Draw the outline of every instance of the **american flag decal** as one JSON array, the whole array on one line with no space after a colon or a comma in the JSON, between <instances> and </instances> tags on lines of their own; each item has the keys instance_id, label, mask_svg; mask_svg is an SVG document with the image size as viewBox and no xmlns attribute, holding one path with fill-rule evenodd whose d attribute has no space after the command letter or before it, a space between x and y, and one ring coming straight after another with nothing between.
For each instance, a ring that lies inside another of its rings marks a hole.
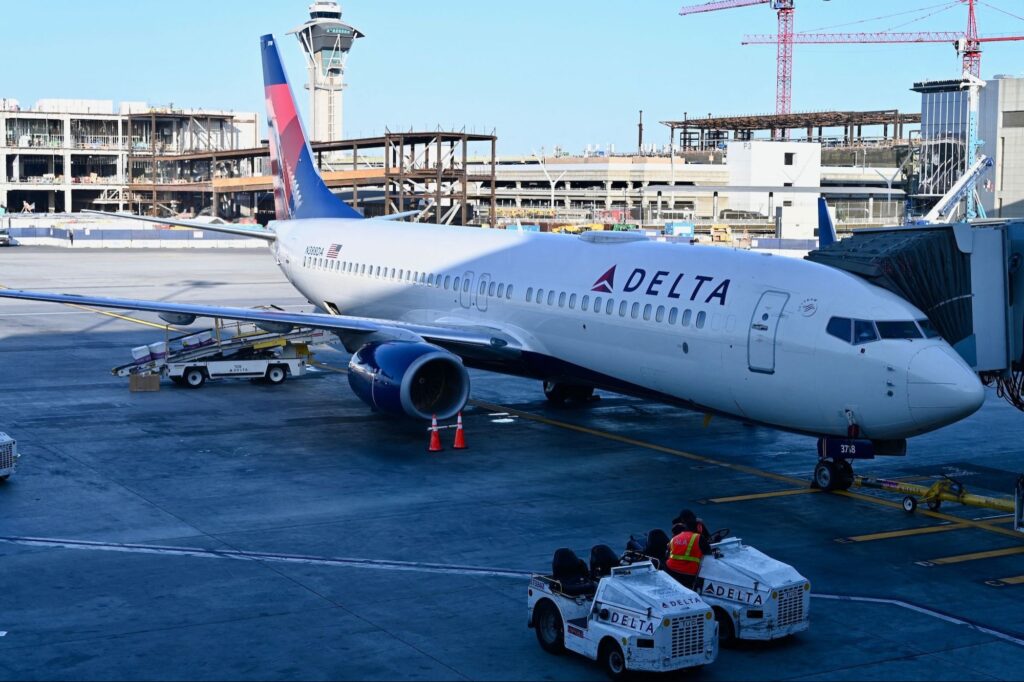
<instances>
[{"instance_id":1,"label":"american flag decal","mask_svg":"<svg viewBox=\"0 0 1024 682\"><path fill-rule=\"evenodd\" d=\"M342 246L338 244L332 244L328 250L325 258L332 259L337 259L339 255L340 250Z\"/></svg>"}]
</instances>

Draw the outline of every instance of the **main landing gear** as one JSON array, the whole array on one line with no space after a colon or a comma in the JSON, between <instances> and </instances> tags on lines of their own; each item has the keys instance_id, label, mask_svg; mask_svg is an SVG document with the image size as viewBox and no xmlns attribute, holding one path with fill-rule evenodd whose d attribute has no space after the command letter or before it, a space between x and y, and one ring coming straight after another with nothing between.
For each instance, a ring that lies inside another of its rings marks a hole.
<instances>
[{"instance_id":1,"label":"main landing gear","mask_svg":"<svg viewBox=\"0 0 1024 682\"><path fill-rule=\"evenodd\" d=\"M553 405L560 406L570 402L585 403L592 401L595 397L595 389L592 387L562 383L551 381L545 381L543 385L544 393L549 403Z\"/></svg>"}]
</instances>

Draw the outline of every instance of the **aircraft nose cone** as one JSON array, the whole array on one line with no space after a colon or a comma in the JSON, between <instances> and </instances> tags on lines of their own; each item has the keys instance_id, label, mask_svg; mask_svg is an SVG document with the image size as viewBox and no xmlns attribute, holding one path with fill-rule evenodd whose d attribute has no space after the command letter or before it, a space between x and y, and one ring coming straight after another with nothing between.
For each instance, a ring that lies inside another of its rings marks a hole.
<instances>
[{"instance_id":1,"label":"aircraft nose cone","mask_svg":"<svg viewBox=\"0 0 1024 682\"><path fill-rule=\"evenodd\" d=\"M921 351L911 359L908 374L908 401L911 414L915 422L922 428L935 429L964 419L980 409L985 399L985 391L977 375L950 347L932 346Z\"/></svg>"}]
</instances>

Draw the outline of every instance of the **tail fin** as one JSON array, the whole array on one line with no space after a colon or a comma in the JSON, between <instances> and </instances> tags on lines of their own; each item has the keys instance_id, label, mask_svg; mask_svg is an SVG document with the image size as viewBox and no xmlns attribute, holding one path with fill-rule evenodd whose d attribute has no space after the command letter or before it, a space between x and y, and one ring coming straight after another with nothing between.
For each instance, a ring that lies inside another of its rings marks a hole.
<instances>
[{"instance_id":1,"label":"tail fin","mask_svg":"<svg viewBox=\"0 0 1024 682\"><path fill-rule=\"evenodd\" d=\"M819 248L824 248L838 241L834 223L828 209L826 198L822 197L819 200L818 211L819 219L818 224Z\"/></svg>"},{"instance_id":2,"label":"tail fin","mask_svg":"<svg viewBox=\"0 0 1024 682\"><path fill-rule=\"evenodd\" d=\"M276 215L279 220L319 218L362 218L363 216L336 196L327 188L314 163L313 154L301 121L274 36L266 35L261 38L261 44L269 127L269 135Z\"/></svg>"}]
</instances>

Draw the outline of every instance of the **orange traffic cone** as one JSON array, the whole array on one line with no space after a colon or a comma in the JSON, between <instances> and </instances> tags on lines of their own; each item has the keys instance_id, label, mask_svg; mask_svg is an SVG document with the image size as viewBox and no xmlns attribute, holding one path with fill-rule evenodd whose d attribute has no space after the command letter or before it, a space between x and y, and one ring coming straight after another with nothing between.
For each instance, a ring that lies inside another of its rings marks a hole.
<instances>
[{"instance_id":1,"label":"orange traffic cone","mask_svg":"<svg viewBox=\"0 0 1024 682\"><path fill-rule=\"evenodd\" d=\"M466 444L464 428L463 427L462 415L460 412L458 416L456 435L453 449L458 450L464 450L468 449L468 445Z\"/></svg>"},{"instance_id":2,"label":"orange traffic cone","mask_svg":"<svg viewBox=\"0 0 1024 682\"><path fill-rule=\"evenodd\" d=\"M432 421L430 442L429 444L428 451L434 453L443 451L443 447L441 443L437 418L435 414Z\"/></svg>"}]
</instances>

